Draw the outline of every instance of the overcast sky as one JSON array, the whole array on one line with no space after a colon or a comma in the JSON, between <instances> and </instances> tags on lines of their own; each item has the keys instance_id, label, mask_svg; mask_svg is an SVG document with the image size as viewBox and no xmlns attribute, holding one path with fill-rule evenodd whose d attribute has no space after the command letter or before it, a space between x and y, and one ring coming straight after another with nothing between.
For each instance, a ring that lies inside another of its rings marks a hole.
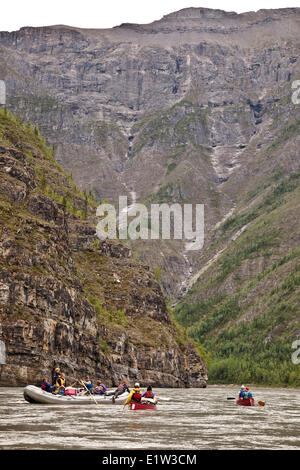
<instances>
[{"instance_id":1,"label":"overcast sky","mask_svg":"<svg viewBox=\"0 0 300 470\"><path fill-rule=\"evenodd\" d=\"M238 13L248 11L256 11L260 9L294 7L299 6L299 0L200 0L81 0L53 0L45 2L41 0L8 0L2 3L0 11L0 31L13 31L25 26L41 26L62 24L86 28L109 28L126 22L139 23L149 23L160 18L164 15L188 7L202 7L220 9L228 11L234 11Z\"/></svg>"}]
</instances>

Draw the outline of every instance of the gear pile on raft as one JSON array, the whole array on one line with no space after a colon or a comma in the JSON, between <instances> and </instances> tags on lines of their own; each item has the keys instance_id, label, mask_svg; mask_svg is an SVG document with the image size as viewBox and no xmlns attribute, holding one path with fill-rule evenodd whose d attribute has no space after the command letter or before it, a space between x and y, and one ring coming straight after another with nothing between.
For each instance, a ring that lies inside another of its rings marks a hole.
<instances>
[{"instance_id":1,"label":"gear pile on raft","mask_svg":"<svg viewBox=\"0 0 300 470\"><path fill-rule=\"evenodd\" d=\"M128 405L130 409L134 410L143 409L155 409L158 399L153 392L150 384L145 392L141 391L139 383L135 383L134 388L130 390L128 383L125 379L115 390L107 390L106 386L101 380L97 380L95 387L87 375L84 380L78 380L69 386L66 385L66 381L64 373L63 374L57 366L54 371L51 385L47 377L44 378L41 387L30 385L26 386L24 390L24 396L25 400L31 403L48 404L85 404L93 402L97 405L100 404L119 404L124 406L124 408Z\"/></svg>"}]
</instances>

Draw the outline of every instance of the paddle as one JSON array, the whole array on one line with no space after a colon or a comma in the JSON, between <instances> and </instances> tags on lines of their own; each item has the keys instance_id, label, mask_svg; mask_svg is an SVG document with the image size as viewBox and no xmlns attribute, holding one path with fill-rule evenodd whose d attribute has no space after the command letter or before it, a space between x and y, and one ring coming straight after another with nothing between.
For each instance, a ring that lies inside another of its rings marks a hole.
<instances>
[{"instance_id":1,"label":"paddle","mask_svg":"<svg viewBox=\"0 0 300 470\"><path fill-rule=\"evenodd\" d=\"M71 383L70 387L75 387L73 386L77 383L81 383L77 380L72 384Z\"/></svg>"},{"instance_id":2,"label":"paddle","mask_svg":"<svg viewBox=\"0 0 300 470\"><path fill-rule=\"evenodd\" d=\"M143 397L142 399L141 397L141 401L142 403L146 403L148 402L152 404L156 404L158 400L158 398L155 398L157 399Z\"/></svg>"},{"instance_id":3,"label":"paddle","mask_svg":"<svg viewBox=\"0 0 300 470\"><path fill-rule=\"evenodd\" d=\"M236 398L234 397L227 397L227 400L236 400Z\"/></svg>"},{"instance_id":4,"label":"paddle","mask_svg":"<svg viewBox=\"0 0 300 470\"><path fill-rule=\"evenodd\" d=\"M96 404L97 406L98 404L98 403L95 398L88 389L82 380L80 382L84 387L89 394L92 398Z\"/></svg>"}]
</instances>

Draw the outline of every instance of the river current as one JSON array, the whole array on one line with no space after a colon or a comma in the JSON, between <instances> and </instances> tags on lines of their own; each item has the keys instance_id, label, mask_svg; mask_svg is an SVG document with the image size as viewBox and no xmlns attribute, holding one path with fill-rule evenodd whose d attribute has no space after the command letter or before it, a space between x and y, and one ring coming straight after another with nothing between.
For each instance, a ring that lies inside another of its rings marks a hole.
<instances>
[{"instance_id":1,"label":"river current","mask_svg":"<svg viewBox=\"0 0 300 470\"><path fill-rule=\"evenodd\" d=\"M237 406L234 400L226 399L237 395L239 387L229 386L209 386L205 389L158 389L154 390L161 399L157 406L157 410L143 410L131 411L119 405L95 405L92 399L90 405L61 406L29 404L23 399L23 388L0 388L0 449L47 449L51 450L76 449L160 449L205 450L239 449L243 450L258 449L278 449L291 450L300 449L300 390L279 388L253 388L255 400L265 402L265 406L245 407Z\"/></svg>"}]
</instances>

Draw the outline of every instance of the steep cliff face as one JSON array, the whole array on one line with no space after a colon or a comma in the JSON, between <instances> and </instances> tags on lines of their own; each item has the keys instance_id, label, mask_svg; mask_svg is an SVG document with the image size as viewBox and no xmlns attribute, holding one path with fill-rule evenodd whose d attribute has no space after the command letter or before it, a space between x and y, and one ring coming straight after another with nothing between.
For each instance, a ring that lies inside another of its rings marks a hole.
<instances>
[{"instance_id":1,"label":"steep cliff face","mask_svg":"<svg viewBox=\"0 0 300 470\"><path fill-rule=\"evenodd\" d=\"M299 122L300 107L292 101L293 83L300 79L299 58L299 9L264 10L239 15L215 10L192 8L170 14L149 25L125 24L109 30L85 30L64 26L41 28L25 28L13 33L0 33L0 78L6 81L9 107L24 119L38 124L55 150L55 157L74 177L81 189L91 190L97 199L116 200L120 194L143 203L203 203L205 207L205 245L201 251L185 251L185 244L178 240L137 242L130 244L133 253L161 274L161 283L165 294L176 303L188 291L177 308L176 315L192 336L200 340L213 354L211 377L215 380L251 380L282 383L297 383L297 371L291 361L291 344L299 335L299 301L298 266L299 226L298 222Z\"/></svg>"},{"instance_id":2,"label":"steep cliff face","mask_svg":"<svg viewBox=\"0 0 300 470\"><path fill-rule=\"evenodd\" d=\"M124 378L162 386L203 386L206 381L206 370L194 346L171 318L158 285L148 267L132 259L130 251L125 245L115 242L99 241L95 236L95 203L90 195L80 192L71 179L55 162L52 151L37 134L37 129L22 124L2 110L0 114L0 195L1 218L0 267L0 335L1 344L0 385L21 385L40 382L42 376L49 376L54 365L60 365L71 381L88 373L94 378L100 378L111 386Z\"/></svg>"},{"instance_id":3,"label":"steep cliff face","mask_svg":"<svg viewBox=\"0 0 300 470\"><path fill-rule=\"evenodd\" d=\"M72 176L81 189L92 190L96 198L116 201L119 195L128 195L131 202L133 194L139 202L189 202L205 204L206 251L209 247L211 230L238 204L237 188L249 183L248 168L252 160L252 143L268 133L271 139L277 131L272 127L279 106L287 121L291 120L291 83L299 77L298 47L299 9L264 10L241 14L191 7L169 15L149 25L124 24L108 30L86 30L64 26L25 28L13 33L0 32L0 78L6 81L8 106L24 120L38 123L49 143L55 145L55 158ZM186 278L195 274L202 262L202 253L186 252L184 244L173 241L169 243L161 242L159 248L148 243L132 247L154 268L162 268L162 285L168 298L176 298L186 287ZM270 175L273 169L267 164L265 170Z\"/></svg>"}]
</instances>

